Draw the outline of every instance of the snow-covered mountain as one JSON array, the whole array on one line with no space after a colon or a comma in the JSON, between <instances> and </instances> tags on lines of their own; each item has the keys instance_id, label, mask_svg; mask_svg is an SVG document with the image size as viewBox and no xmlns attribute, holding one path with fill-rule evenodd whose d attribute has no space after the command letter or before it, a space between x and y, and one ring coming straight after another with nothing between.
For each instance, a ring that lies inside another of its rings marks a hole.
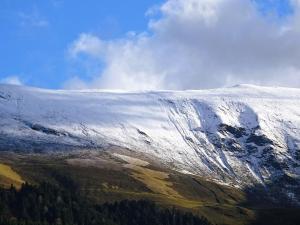
<instances>
[{"instance_id":1,"label":"snow-covered mountain","mask_svg":"<svg viewBox=\"0 0 300 225\"><path fill-rule=\"evenodd\" d=\"M91 149L101 150L111 145L123 147L140 154L160 160L162 164L182 172L204 176L221 182L240 186L258 183L264 185L275 179L299 180L300 172L300 89L259 87L258 86L242 85L230 88L195 91L120 92L116 91L85 90L83 91L47 90L18 86L0 85L0 144L1 150L10 150L30 152L37 151L68 151L72 149ZM288 181L285 185L292 185Z\"/></svg>"}]
</instances>

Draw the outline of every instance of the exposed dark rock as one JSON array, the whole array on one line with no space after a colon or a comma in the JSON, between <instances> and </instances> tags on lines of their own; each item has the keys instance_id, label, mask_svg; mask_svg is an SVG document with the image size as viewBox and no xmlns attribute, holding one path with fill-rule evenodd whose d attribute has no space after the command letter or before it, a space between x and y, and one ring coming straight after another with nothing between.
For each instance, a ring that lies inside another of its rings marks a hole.
<instances>
[{"instance_id":1,"label":"exposed dark rock","mask_svg":"<svg viewBox=\"0 0 300 225\"><path fill-rule=\"evenodd\" d=\"M272 153L274 150L274 148L270 146L268 146L263 149L263 154L265 154Z\"/></svg>"},{"instance_id":2,"label":"exposed dark rock","mask_svg":"<svg viewBox=\"0 0 300 225\"><path fill-rule=\"evenodd\" d=\"M217 139L212 139L212 142L215 147L220 149L224 146L222 142L221 144L221 141Z\"/></svg>"},{"instance_id":3,"label":"exposed dark rock","mask_svg":"<svg viewBox=\"0 0 300 225\"><path fill-rule=\"evenodd\" d=\"M298 185L299 184L299 180L296 179L292 177L287 175L288 174L283 174L283 175L276 179L274 182L283 185L281 184L286 184L294 186L294 185Z\"/></svg>"},{"instance_id":4,"label":"exposed dark rock","mask_svg":"<svg viewBox=\"0 0 300 225\"><path fill-rule=\"evenodd\" d=\"M193 139L190 137L185 137L185 139L192 143L194 143Z\"/></svg>"},{"instance_id":5,"label":"exposed dark rock","mask_svg":"<svg viewBox=\"0 0 300 225\"><path fill-rule=\"evenodd\" d=\"M47 128L41 125L37 124L33 124L26 122L25 124L28 126L33 130L41 132L46 134L58 136L67 136L66 134L50 128Z\"/></svg>"},{"instance_id":6,"label":"exposed dark rock","mask_svg":"<svg viewBox=\"0 0 300 225\"><path fill-rule=\"evenodd\" d=\"M274 155L269 155L267 159L266 158L266 163L268 166L272 166L274 169L281 170L282 168L282 166L275 157Z\"/></svg>"},{"instance_id":7,"label":"exposed dark rock","mask_svg":"<svg viewBox=\"0 0 300 225\"><path fill-rule=\"evenodd\" d=\"M261 129L260 125L255 126L257 127L252 128L253 131L260 130Z\"/></svg>"},{"instance_id":8,"label":"exposed dark rock","mask_svg":"<svg viewBox=\"0 0 300 225\"><path fill-rule=\"evenodd\" d=\"M257 145L258 146L264 146L269 144L273 144L272 140L268 139L265 135L260 135L252 134L247 138L246 142L249 143L253 143Z\"/></svg>"},{"instance_id":9,"label":"exposed dark rock","mask_svg":"<svg viewBox=\"0 0 300 225\"><path fill-rule=\"evenodd\" d=\"M8 94L1 92L0 94L0 98L3 99L7 100L11 98L12 97Z\"/></svg>"},{"instance_id":10,"label":"exposed dark rock","mask_svg":"<svg viewBox=\"0 0 300 225\"><path fill-rule=\"evenodd\" d=\"M224 133L224 132L232 134L235 138L239 138L245 135L246 135L246 131L245 128L239 127L235 127L225 124L220 124L219 128L219 132Z\"/></svg>"},{"instance_id":11,"label":"exposed dark rock","mask_svg":"<svg viewBox=\"0 0 300 225\"><path fill-rule=\"evenodd\" d=\"M242 150L239 144L233 139L227 139L225 143L226 143L226 150L233 151L231 152L236 151L240 152Z\"/></svg>"},{"instance_id":12,"label":"exposed dark rock","mask_svg":"<svg viewBox=\"0 0 300 225\"><path fill-rule=\"evenodd\" d=\"M148 135L144 132L138 129L137 128L137 132L142 135L148 137Z\"/></svg>"},{"instance_id":13,"label":"exposed dark rock","mask_svg":"<svg viewBox=\"0 0 300 225\"><path fill-rule=\"evenodd\" d=\"M300 149L294 149L294 155L296 160L300 161Z\"/></svg>"},{"instance_id":14,"label":"exposed dark rock","mask_svg":"<svg viewBox=\"0 0 300 225\"><path fill-rule=\"evenodd\" d=\"M246 148L248 153L251 153L249 154L257 152L258 149L256 149L258 148L252 145L247 145L245 146Z\"/></svg>"},{"instance_id":15,"label":"exposed dark rock","mask_svg":"<svg viewBox=\"0 0 300 225\"><path fill-rule=\"evenodd\" d=\"M151 142L147 140L144 140L145 143L149 145L151 145Z\"/></svg>"}]
</instances>

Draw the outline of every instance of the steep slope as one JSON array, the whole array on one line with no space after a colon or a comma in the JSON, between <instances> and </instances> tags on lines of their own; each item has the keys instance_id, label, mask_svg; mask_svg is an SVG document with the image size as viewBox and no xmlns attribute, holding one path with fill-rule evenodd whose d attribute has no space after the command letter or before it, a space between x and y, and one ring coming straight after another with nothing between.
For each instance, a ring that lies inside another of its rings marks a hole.
<instances>
[{"instance_id":1,"label":"steep slope","mask_svg":"<svg viewBox=\"0 0 300 225\"><path fill-rule=\"evenodd\" d=\"M181 172L203 176L221 183L239 186L258 185L268 186L271 182L280 181L288 197L297 200L297 189L300 171L300 89L272 88L244 85L223 89L195 91L126 92L90 90L80 91L56 91L6 85L0 85L0 150L9 150L31 152L45 152L93 149L101 151L112 146L119 146L149 158L158 159L161 164Z\"/></svg>"}]
</instances>

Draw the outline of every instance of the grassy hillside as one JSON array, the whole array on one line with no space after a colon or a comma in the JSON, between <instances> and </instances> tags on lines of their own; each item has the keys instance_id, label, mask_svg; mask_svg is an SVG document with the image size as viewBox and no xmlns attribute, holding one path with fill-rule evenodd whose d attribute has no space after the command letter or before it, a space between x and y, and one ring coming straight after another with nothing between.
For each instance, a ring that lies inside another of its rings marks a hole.
<instances>
[{"instance_id":1,"label":"grassy hillside","mask_svg":"<svg viewBox=\"0 0 300 225\"><path fill-rule=\"evenodd\" d=\"M13 185L18 188L20 188L21 184L24 183L24 182L19 174L13 170L10 166L3 164L0 163L0 186L5 187L9 187L12 185Z\"/></svg>"},{"instance_id":2,"label":"grassy hillside","mask_svg":"<svg viewBox=\"0 0 300 225\"><path fill-rule=\"evenodd\" d=\"M80 153L65 155L39 155L1 154L0 163L5 163L6 175L15 181L22 182L24 180L32 184L37 184L43 182L49 182L55 184L61 185L65 182L73 182L75 186L79 188L81 193L94 203L114 202L126 199L133 200L145 199L152 200L161 205L169 207L173 206L205 217L215 224L232 224L236 225L243 224L251 224L265 212L269 215L273 208L261 209L252 205L251 207L246 204L248 196L242 190L227 186L220 185L196 176L182 174L175 171L160 167L151 162L139 159L133 156L128 156L113 154L89 152L84 154ZM10 181L6 181L6 187Z\"/></svg>"}]
</instances>

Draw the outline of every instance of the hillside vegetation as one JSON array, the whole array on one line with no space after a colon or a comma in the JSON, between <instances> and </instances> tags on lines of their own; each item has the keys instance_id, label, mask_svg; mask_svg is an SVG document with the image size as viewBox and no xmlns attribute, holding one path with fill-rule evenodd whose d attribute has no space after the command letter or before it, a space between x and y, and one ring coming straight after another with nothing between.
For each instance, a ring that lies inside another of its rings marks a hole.
<instances>
[{"instance_id":1,"label":"hillside vegetation","mask_svg":"<svg viewBox=\"0 0 300 225\"><path fill-rule=\"evenodd\" d=\"M0 163L0 186L9 187L11 186L9 185L13 185L17 188L20 188L22 184L24 182L19 174L13 170L10 166L3 164Z\"/></svg>"}]
</instances>

